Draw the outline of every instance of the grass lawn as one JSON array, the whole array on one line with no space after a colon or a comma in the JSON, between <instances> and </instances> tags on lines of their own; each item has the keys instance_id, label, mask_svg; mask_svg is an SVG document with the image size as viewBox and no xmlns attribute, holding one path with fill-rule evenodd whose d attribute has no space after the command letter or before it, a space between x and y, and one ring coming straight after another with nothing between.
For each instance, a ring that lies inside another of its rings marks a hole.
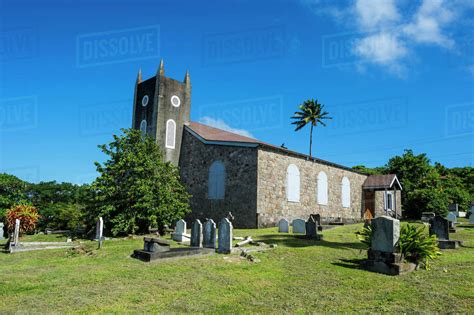
<instances>
[{"instance_id":1,"label":"grass lawn","mask_svg":"<svg viewBox=\"0 0 474 315\"><path fill-rule=\"evenodd\" d=\"M215 312L223 313L250 312L266 313L303 312L319 313L324 312L407 312L474 313L474 227L466 225L451 238L464 240L464 248L444 251L442 256L432 264L432 270L421 270L397 277L382 275L358 269L354 262L366 257L366 252L353 233L362 225L349 225L335 228L324 232L324 241L311 241L299 239L290 234L278 234L275 229L245 230L234 230L234 235L242 236L251 235L253 239L278 244L277 248L254 255L262 261L256 264L235 256L219 255L146 263L130 258L131 251L142 247L142 238L106 241L102 250L95 251L96 243L85 241L85 246L94 249L91 253L73 253L69 250L52 250L0 255L0 313L26 312L31 313L98 312ZM61 235L27 237L31 240L61 240Z\"/></svg>"}]
</instances>

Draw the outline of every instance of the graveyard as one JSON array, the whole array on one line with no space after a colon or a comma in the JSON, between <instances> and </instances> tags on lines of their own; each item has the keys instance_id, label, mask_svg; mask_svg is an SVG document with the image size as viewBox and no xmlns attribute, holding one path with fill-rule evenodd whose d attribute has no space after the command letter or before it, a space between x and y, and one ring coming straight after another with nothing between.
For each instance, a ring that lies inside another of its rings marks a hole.
<instances>
[{"instance_id":1,"label":"graveyard","mask_svg":"<svg viewBox=\"0 0 474 315\"><path fill-rule=\"evenodd\" d=\"M444 250L442 255L432 263L430 270L419 270L396 277L372 272L360 268L359 262L367 258L367 248L355 237L355 232L361 229L362 224L339 226L324 231L322 240L300 237L291 233L279 233L277 227L264 229L234 229L233 233L236 238L251 236L253 240L277 245L266 251L252 253L260 262L253 262L236 254L223 254L146 262L131 257L134 250L143 247L143 236L106 239L99 250L96 241L76 239L74 249L53 249L0 255L0 293L2 297L0 307L3 312L10 313L26 310L30 312L101 312L249 312L272 313L279 312L456 312L465 313L472 309L474 274L474 228L463 218L457 227L456 238L463 240L462 246L454 250ZM21 238L22 242L64 242L68 236L54 234L50 235L28 235ZM174 248L190 248L174 241L169 234L162 238Z\"/></svg>"}]
</instances>

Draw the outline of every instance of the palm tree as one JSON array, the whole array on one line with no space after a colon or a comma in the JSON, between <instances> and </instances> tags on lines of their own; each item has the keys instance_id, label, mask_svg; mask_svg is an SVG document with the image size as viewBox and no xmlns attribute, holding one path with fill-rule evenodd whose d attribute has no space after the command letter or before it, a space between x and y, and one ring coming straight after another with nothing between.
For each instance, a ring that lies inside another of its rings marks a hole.
<instances>
[{"instance_id":1,"label":"palm tree","mask_svg":"<svg viewBox=\"0 0 474 315\"><path fill-rule=\"evenodd\" d=\"M297 120L291 123L296 125L295 131L298 131L310 123L310 142L309 155L311 158L312 152L312 138L313 128L319 125L326 126L323 120L333 118L328 116L328 112L324 111L324 105L320 104L317 100L312 99L310 100L306 100L303 104L299 105L300 111L295 112L294 116L290 118Z\"/></svg>"}]
</instances>

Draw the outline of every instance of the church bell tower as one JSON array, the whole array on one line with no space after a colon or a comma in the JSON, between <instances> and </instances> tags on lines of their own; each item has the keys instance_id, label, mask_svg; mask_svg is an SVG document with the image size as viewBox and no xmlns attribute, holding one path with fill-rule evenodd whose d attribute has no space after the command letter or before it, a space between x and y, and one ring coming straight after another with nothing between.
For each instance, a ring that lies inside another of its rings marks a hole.
<instances>
[{"instance_id":1,"label":"church bell tower","mask_svg":"<svg viewBox=\"0 0 474 315\"><path fill-rule=\"evenodd\" d=\"M164 159L177 166L179 161L184 124L189 122L190 118L191 88L190 76L187 70L183 82L170 78L164 76L164 63L162 59L155 77L142 81L141 69L139 70L135 87L134 103L132 127L154 138L159 146L162 150Z\"/></svg>"}]
</instances>

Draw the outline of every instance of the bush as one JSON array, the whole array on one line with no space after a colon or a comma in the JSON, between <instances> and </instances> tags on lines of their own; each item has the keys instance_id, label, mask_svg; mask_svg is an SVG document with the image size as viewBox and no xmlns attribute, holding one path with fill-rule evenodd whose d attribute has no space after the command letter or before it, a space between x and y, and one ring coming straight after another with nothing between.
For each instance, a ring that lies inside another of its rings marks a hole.
<instances>
[{"instance_id":1,"label":"bush","mask_svg":"<svg viewBox=\"0 0 474 315\"><path fill-rule=\"evenodd\" d=\"M422 266L426 269L429 269L429 261L434 259L441 254L441 253L438 247L437 239L435 235L429 236L425 231L425 227L423 226L418 228L414 225L406 224L401 227L399 245L401 252L407 260Z\"/></svg>"},{"instance_id":2,"label":"bush","mask_svg":"<svg viewBox=\"0 0 474 315\"><path fill-rule=\"evenodd\" d=\"M414 263L426 269L429 269L429 261L434 259L440 255L441 253L438 247L436 236L429 236L425 231L425 227L423 226L418 228L414 225L406 224L401 226L400 237L398 245L399 252L401 253L406 260ZM371 248L371 244L372 230L370 226L368 226L355 233L360 241L368 246L368 248Z\"/></svg>"},{"instance_id":3,"label":"bush","mask_svg":"<svg viewBox=\"0 0 474 315\"><path fill-rule=\"evenodd\" d=\"M37 222L40 217L36 208L36 207L28 205L17 205L8 210L6 216L6 223L8 231L10 232L14 231L16 219L20 219L20 234L26 233L30 232L34 230Z\"/></svg>"}]
</instances>

